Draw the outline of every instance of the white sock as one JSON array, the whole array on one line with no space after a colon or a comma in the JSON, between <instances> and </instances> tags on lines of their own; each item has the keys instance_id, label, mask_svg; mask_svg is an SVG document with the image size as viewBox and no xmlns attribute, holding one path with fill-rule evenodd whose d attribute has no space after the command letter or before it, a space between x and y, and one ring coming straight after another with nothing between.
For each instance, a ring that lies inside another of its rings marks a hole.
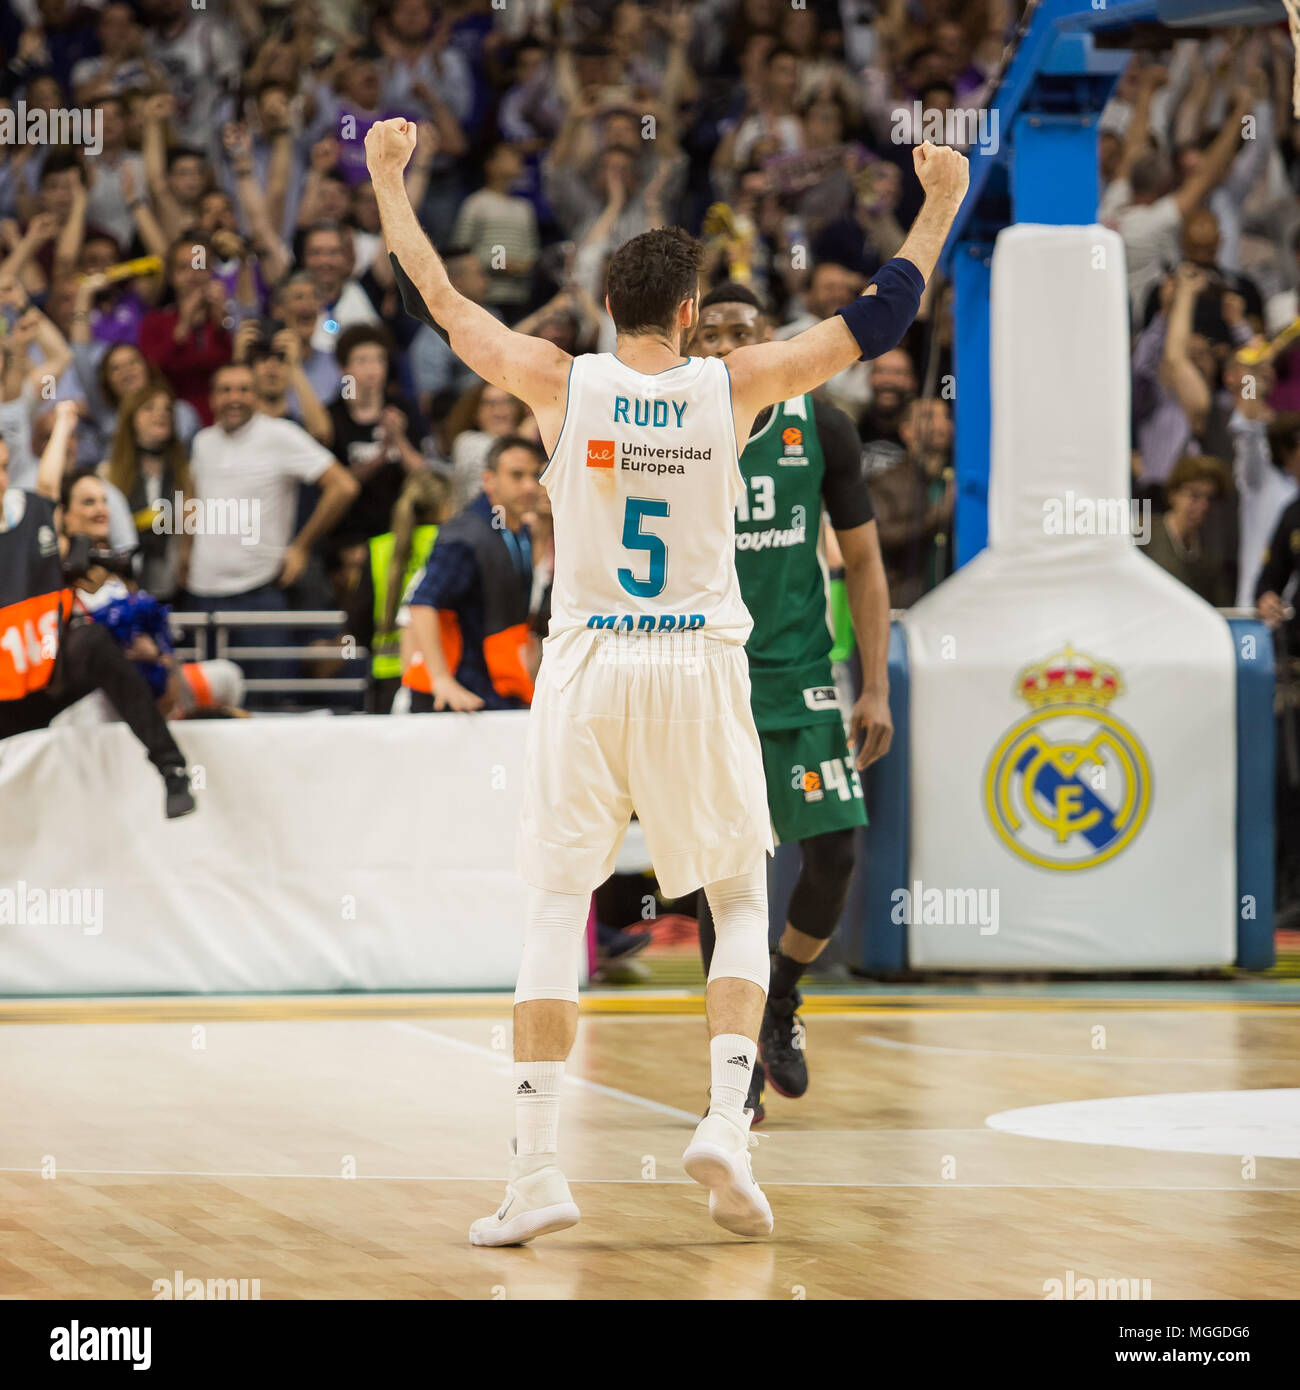
<instances>
[{"instance_id":1,"label":"white sock","mask_svg":"<svg viewBox=\"0 0 1300 1390\"><path fill-rule=\"evenodd\" d=\"M566 1063L559 1061L516 1061L514 1065L516 1129L516 1152L518 1156L554 1155L557 1149L560 1091Z\"/></svg>"},{"instance_id":2,"label":"white sock","mask_svg":"<svg viewBox=\"0 0 1300 1390\"><path fill-rule=\"evenodd\" d=\"M728 1112L739 1118L743 1114L757 1053L756 1042L742 1035L728 1034L716 1036L710 1041L711 1071L710 1112L719 1111Z\"/></svg>"}]
</instances>

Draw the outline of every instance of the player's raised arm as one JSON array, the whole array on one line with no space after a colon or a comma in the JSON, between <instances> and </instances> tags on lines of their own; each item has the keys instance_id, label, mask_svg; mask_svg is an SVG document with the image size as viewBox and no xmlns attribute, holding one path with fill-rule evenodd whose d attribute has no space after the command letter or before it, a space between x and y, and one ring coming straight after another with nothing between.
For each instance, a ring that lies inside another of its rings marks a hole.
<instances>
[{"instance_id":1,"label":"player's raised arm","mask_svg":"<svg viewBox=\"0 0 1300 1390\"><path fill-rule=\"evenodd\" d=\"M397 264L398 277L408 311L422 317L421 309L427 309L435 329L442 329L454 353L479 376L524 401L532 409L548 449L553 445L562 424L571 356L545 340L513 332L481 306L456 291L440 258L421 228L406 193L403 172L416 146L416 123L397 118L374 123L365 137L366 155L386 243ZM408 286L402 285L403 273L424 304L412 305Z\"/></svg>"},{"instance_id":2,"label":"player's raised arm","mask_svg":"<svg viewBox=\"0 0 1300 1390\"><path fill-rule=\"evenodd\" d=\"M738 425L749 422L765 407L815 389L857 361L871 359L897 346L912 322L969 184L968 161L959 151L926 143L914 149L914 166L926 195L924 204L896 257L885 265L855 301L817 325L785 341L775 341L739 348L726 357L732 383L732 398Z\"/></svg>"}]
</instances>

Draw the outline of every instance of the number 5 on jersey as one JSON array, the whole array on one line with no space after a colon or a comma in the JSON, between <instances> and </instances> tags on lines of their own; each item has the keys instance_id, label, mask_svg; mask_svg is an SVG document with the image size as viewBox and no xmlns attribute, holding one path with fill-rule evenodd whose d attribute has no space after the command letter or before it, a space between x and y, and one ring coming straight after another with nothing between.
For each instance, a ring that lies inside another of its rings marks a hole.
<instances>
[{"instance_id":1,"label":"number 5 on jersey","mask_svg":"<svg viewBox=\"0 0 1300 1390\"><path fill-rule=\"evenodd\" d=\"M645 518L661 518L669 516L669 503L665 500L647 499L628 497L626 501L622 540L625 549L646 551L649 555L649 578L639 580L630 568L620 568L617 573L620 584L628 593L642 599L653 598L662 592L666 583L666 545L662 538L652 532L643 532L642 523Z\"/></svg>"}]
</instances>

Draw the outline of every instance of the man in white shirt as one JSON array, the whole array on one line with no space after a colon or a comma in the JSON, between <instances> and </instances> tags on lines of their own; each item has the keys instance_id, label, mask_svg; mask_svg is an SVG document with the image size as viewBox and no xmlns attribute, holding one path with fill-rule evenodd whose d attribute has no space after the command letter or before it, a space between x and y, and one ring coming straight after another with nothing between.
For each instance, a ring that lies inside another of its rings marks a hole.
<instances>
[{"instance_id":1,"label":"man in white shirt","mask_svg":"<svg viewBox=\"0 0 1300 1390\"><path fill-rule=\"evenodd\" d=\"M219 367L212 379L211 404L216 423L195 435L191 460L192 486L182 516L172 520L182 537L181 582L188 591L187 606L198 611L280 611L288 607L285 591L306 569L314 544L330 532L357 494L360 486L325 448L294 422L257 413L252 371L246 364ZM321 497L305 526L294 536L299 484L317 483ZM255 628L233 634L235 646L283 645L282 634L271 628ZM267 663L255 675L272 676Z\"/></svg>"}]
</instances>

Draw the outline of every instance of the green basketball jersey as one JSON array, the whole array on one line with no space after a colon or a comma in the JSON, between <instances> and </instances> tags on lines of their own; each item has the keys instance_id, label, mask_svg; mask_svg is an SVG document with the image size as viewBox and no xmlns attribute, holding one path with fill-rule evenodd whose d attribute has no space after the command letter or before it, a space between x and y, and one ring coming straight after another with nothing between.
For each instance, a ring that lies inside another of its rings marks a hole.
<instances>
[{"instance_id":1,"label":"green basketball jersey","mask_svg":"<svg viewBox=\"0 0 1300 1390\"><path fill-rule=\"evenodd\" d=\"M827 610L827 575L818 552L823 501L824 458L814 421L812 397L805 395L775 406L764 428L750 437L739 460L747 485L736 512L736 561L742 596L755 624L746 647L753 690L752 707L759 731L841 720L830 675L832 639Z\"/></svg>"}]
</instances>

